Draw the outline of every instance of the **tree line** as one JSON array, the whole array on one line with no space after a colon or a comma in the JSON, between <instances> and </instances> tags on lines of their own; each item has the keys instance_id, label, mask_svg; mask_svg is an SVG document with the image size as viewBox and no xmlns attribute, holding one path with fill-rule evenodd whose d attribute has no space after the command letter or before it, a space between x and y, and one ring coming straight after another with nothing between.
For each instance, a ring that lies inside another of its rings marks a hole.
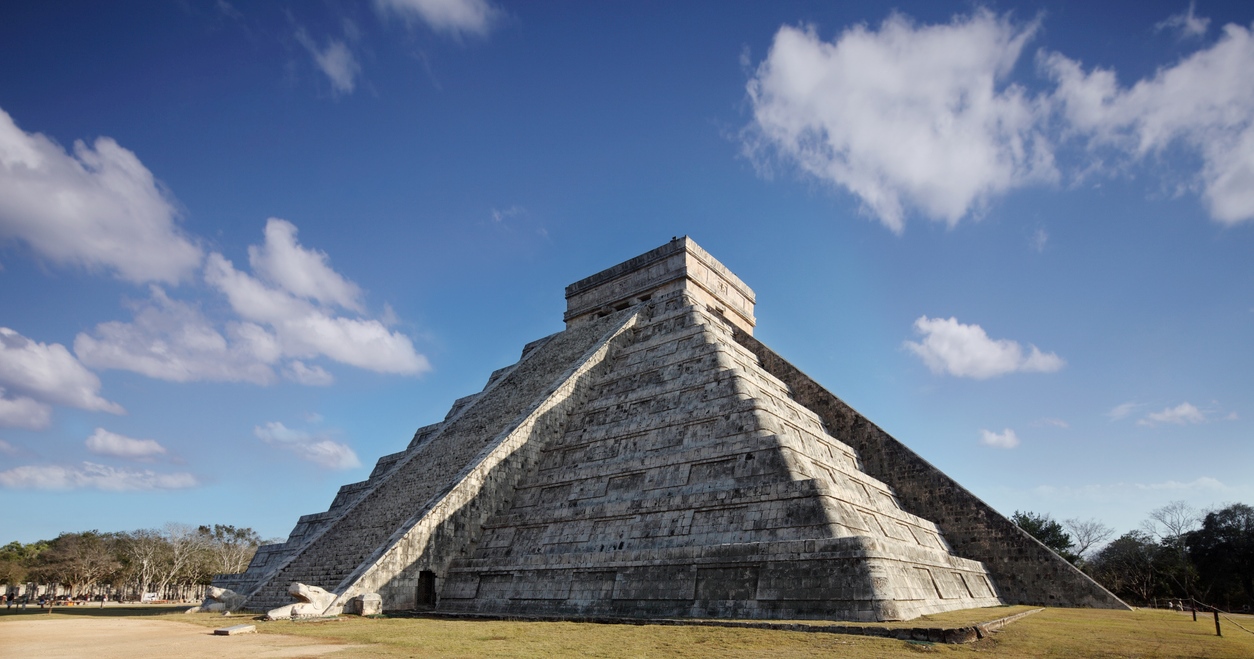
<instances>
[{"instance_id":1,"label":"tree line","mask_svg":"<svg viewBox=\"0 0 1254 659\"><path fill-rule=\"evenodd\" d=\"M1114 534L1114 530L1096 520L1067 519L1060 523L1046 514L1017 511L1011 518L1021 528L1084 571L1121 599L1135 605L1156 605L1164 602L1193 600L1227 610L1247 610L1254 606L1254 507L1237 503L1216 510L1198 511L1183 501L1176 501L1152 511L1140 527L1107 542Z\"/></svg>"},{"instance_id":2,"label":"tree line","mask_svg":"<svg viewBox=\"0 0 1254 659\"><path fill-rule=\"evenodd\" d=\"M158 599L192 599L209 584L214 574L244 572L261 542L259 535L251 528L217 524L199 527L172 523L158 529L103 533L96 530L62 534L54 539L25 544L15 541L0 548L0 583L10 587L43 585L46 592L54 592L59 585L70 598L108 594L111 598L139 599L146 593L155 593Z\"/></svg>"}]
</instances>

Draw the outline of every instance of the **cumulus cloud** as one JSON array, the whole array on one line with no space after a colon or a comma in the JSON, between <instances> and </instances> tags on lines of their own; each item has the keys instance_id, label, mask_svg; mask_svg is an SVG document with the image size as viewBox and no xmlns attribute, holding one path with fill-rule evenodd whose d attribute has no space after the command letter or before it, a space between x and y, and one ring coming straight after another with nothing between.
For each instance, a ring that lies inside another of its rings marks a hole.
<instances>
[{"instance_id":1,"label":"cumulus cloud","mask_svg":"<svg viewBox=\"0 0 1254 659\"><path fill-rule=\"evenodd\" d=\"M442 32L457 37L466 34L485 37L502 14L498 8L485 0L375 0L375 7L382 15L396 15L408 23L418 20L426 24L436 32Z\"/></svg>"},{"instance_id":2,"label":"cumulus cloud","mask_svg":"<svg viewBox=\"0 0 1254 659\"><path fill-rule=\"evenodd\" d=\"M184 489L199 486L198 478L189 473L158 473L151 470L140 470L129 468L117 468L84 461L81 466L35 465L18 467L0 472L0 486L12 489L60 490L91 489L106 491L122 491Z\"/></svg>"},{"instance_id":3,"label":"cumulus cloud","mask_svg":"<svg viewBox=\"0 0 1254 659\"><path fill-rule=\"evenodd\" d=\"M906 341L903 346L919 356L933 373L984 379L1016 372L1056 372L1066 363L1054 353L1043 353L1031 344L1026 355L1019 343L1011 340L991 340L979 325L959 323L955 318L944 319L922 316L914 322L915 331L924 337L921 342Z\"/></svg>"},{"instance_id":4,"label":"cumulus cloud","mask_svg":"<svg viewBox=\"0 0 1254 659\"><path fill-rule=\"evenodd\" d=\"M47 428L51 422L51 415L52 409L50 405L22 396L8 397L4 390L0 387L0 426L24 428L36 430Z\"/></svg>"},{"instance_id":5,"label":"cumulus cloud","mask_svg":"<svg viewBox=\"0 0 1254 659\"><path fill-rule=\"evenodd\" d=\"M328 385L335 379L325 369L306 360L322 357L375 372L417 375L430 369L427 359L416 352L408 336L388 329L381 319L343 317L336 309L361 310L360 288L330 268L326 254L302 247L296 240L297 228L286 221L274 219L267 222L264 245L249 247L250 263L258 277L242 272L220 254L212 253L206 261L205 282L225 296L238 319L227 322L221 329L204 317L197 307L169 298L161 288L151 287L149 301L134 305L135 316L132 322L110 321L76 337L75 352L92 367L130 370L155 378L181 382L203 380L270 384L276 379L276 367L290 380L307 385Z\"/></svg>"},{"instance_id":6,"label":"cumulus cloud","mask_svg":"<svg viewBox=\"0 0 1254 659\"><path fill-rule=\"evenodd\" d=\"M36 253L55 263L111 271L119 278L133 282L159 281L175 283L191 274L199 264L203 253L175 224L175 206L162 192L152 174L133 153L107 137L100 137L91 145L76 140L71 154L45 135L25 132L0 108L0 238L17 239L29 245Z\"/></svg>"},{"instance_id":7,"label":"cumulus cloud","mask_svg":"<svg viewBox=\"0 0 1254 659\"><path fill-rule=\"evenodd\" d=\"M254 435L263 442L292 452L301 458L322 466L334 469L348 469L360 466L360 461L351 447L322 436L315 436L305 431L290 429L280 422L270 422L254 428Z\"/></svg>"},{"instance_id":8,"label":"cumulus cloud","mask_svg":"<svg viewBox=\"0 0 1254 659\"><path fill-rule=\"evenodd\" d=\"M255 254L275 286L236 269L232 263L218 253L210 254L205 267L205 281L226 296L233 310L245 320L266 325L272 329L285 356L300 359L324 356L339 362L377 372L416 375L430 369L427 359L415 351L409 338L398 332L390 331L380 320L340 316L329 304L316 304L327 300L345 308L354 298L344 298L348 291L355 291L356 287L333 272L325 264L324 254L307 252L294 242L294 229L267 232L266 245L250 254ZM304 255L286 260L281 268L269 262L269 255L288 249L287 240L291 240L290 251ZM317 287L328 282L337 284L326 290Z\"/></svg>"},{"instance_id":9,"label":"cumulus cloud","mask_svg":"<svg viewBox=\"0 0 1254 659\"><path fill-rule=\"evenodd\" d=\"M875 30L859 24L846 30L830 43L821 39L813 27L781 27L765 60L758 66L746 88L754 114L746 142L754 159L776 156L815 177L849 190L884 224L895 232L902 232L908 207L952 226L991 197L1034 181L1051 181L1057 178L1050 146L1038 127L1045 106L1029 97L1022 87L1005 82L1026 43L1037 32L1037 23L1019 27L985 9L943 25L917 26L902 14L893 14Z\"/></svg>"},{"instance_id":10,"label":"cumulus cloud","mask_svg":"<svg viewBox=\"0 0 1254 659\"><path fill-rule=\"evenodd\" d=\"M1210 22L1210 18L1198 17L1195 13L1195 2L1191 2L1185 12L1170 17L1155 25L1156 31L1169 30L1178 30L1182 38L1197 37L1202 37L1206 34Z\"/></svg>"},{"instance_id":11,"label":"cumulus cloud","mask_svg":"<svg viewBox=\"0 0 1254 659\"><path fill-rule=\"evenodd\" d=\"M1249 29L1229 23L1215 45L1199 51L1171 67L1163 68L1129 88L1120 88L1114 70L1097 68L1087 73L1080 63L1056 52L1042 57L1043 67L1058 86L1054 97L1072 130L1087 137L1092 148L1109 147L1135 161L1160 152L1176 143L1199 153L1204 164L1196 177L1213 218L1230 225L1254 218L1254 85L1249 84L1250 71L1254 68L1254 38Z\"/></svg>"},{"instance_id":12,"label":"cumulus cloud","mask_svg":"<svg viewBox=\"0 0 1254 659\"><path fill-rule=\"evenodd\" d=\"M325 48L319 48L305 30L301 29L296 32L297 41L309 52L317 67L329 78L334 92L348 94L354 90L357 76L362 68L345 42L337 39L330 39Z\"/></svg>"},{"instance_id":13,"label":"cumulus cloud","mask_svg":"<svg viewBox=\"0 0 1254 659\"><path fill-rule=\"evenodd\" d=\"M149 439L136 439L108 431L102 428L96 428L92 435L86 440L85 445L90 452L98 455L137 460L149 460L166 454L167 450L157 441Z\"/></svg>"},{"instance_id":14,"label":"cumulus cloud","mask_svg":"<svg viewBox=\"0 0 1254 659\"><path fill-rule=\"evenodd\" d=\"M298 229L289 221L271 217L267 222L264 231L265 241L263 245L248 247L249 263L254 273L269 282L298 296L360 312L363 308L360 301L361 291L358 286L333 270L329 265L329 257L325 252L304 248L296 239Z\"/></svg>"},{"instance_id":15,"label":"cumulus cloud","mask_svg":"<svg viewBox=\"0 0 1254 659\"><path fill-rule=\"evenodd\" d=\"M1010 449L1016 447L1020 444L1020 440L1012 429L1006 428L1002 433L998 433L984 429L981 430L981 443L987 446L998 448Z\"/></svg>"},{"instance_id":16,"label":"cumulus cloud","mask_svg":"<svg viewBox=\"0 0 1254 659\"><path fill-rule=\"evenodd\" d=\"M857 25L824 42L813 27L782 27L746 86L754 118L743 133L746 153L767 171L776 160L850 192L887 227L900 233L909 212L952 225L977 212L990 200L1020 187L1082 177L1091 172L1122 173L1125 169L1104 164L1149 165L1165 172L1180 161L1151 158L1176 145L1199 156L1200 170L1189 174L1214 220L1230 225L1254 219L1254 86L1247 81L1254 64L1254 38L1245 26L1226 24L1216 42L1126 88L1119 85L1114 70L1086 67L1061 53L1040 51L1037 61L1048 88L1033 94L1008 79L1039 23L1016 26L1009 18L981 9L942 25L918 25L896 13L876 28ZM1190 36L1204 36L1208 22L1190 10L1160 23ZM1057 157L1063 144L1080 144L1075 156Z\"/></svg>"},{"instance_id":17,"label":"cumulus cloud","mask_svg":"<svg viewBox=\"0 0 1254 659\"><path fill-rule=\"evenodd\" d=\"M94 368L128 370L158 379L178 382L203 381L246 382L267 385L276 379L271 365L280 359L281 351L277 339L269 331L252 322L228 322L224 334L212 325L195 306L170 299L162 289L152 286L149 300L134 305L134 322L113 321L99 324L91 334L79 333L74 342L75 352L84 363Z\"/></svg>"},{"instance_id":18,"label":"cumulus cloud","mask_svg":"<svg viewBox=\"0 0 1254 659\"><path fill-rule=\"evenodd\" d=\"M100 411L116 414L126 413L121 406L100 396L99 392L101 385L99 378L81 363L61 344L47 344L34 341L9 328L0 327L0 424L35 429L45 428L49 424L52 404L63 405L91 411Z\"/></svg>"},{"instance_id":19,"label":"cumulus cloud","mask_svg":"<svg viewBox=\"0 0 1254 659\"><path fill-rule=\"evenodd\" d=\"M1137 421L1137 425L1150 426L1165 423L1180 425L1202 423L1206 421L1206 414L1195 406L1186 401L1177 406L1165 408L1160 411L1150 413L1143 418Z\"/></svg>"}]
</instances>

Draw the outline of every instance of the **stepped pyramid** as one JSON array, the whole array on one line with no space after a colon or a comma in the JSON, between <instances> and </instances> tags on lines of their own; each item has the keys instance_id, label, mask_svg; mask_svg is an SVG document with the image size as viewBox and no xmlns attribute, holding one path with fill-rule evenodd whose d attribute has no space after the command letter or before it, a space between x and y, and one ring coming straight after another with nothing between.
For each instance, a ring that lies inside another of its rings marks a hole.
<instances>
[{"instance_id":1,"label":"stepped pyramid","mask_svg":"<svg viewBox=\"0 0 1254 659\"><path fill-rule=\"evenodd\" d=\"M220 576L214 583L247 596L247 609L263 610L290 604L290 583L322 587L336 597L327 613L336 613L355 595L379 593L385 610L412 609L503 615L670 617L830 618L867 621L908 619L929 613L1005 603L1126 608L1118 599L753 338L755 296L750 288L686 236L567 287L566 330L526 345L518 363L493 372L482 392L458 400L442 422L420 428L404 451L382 457L367 481L343 486L327 512L302 517L285 543L261 547L245 574Z\"/></svg>"}]
</instances>

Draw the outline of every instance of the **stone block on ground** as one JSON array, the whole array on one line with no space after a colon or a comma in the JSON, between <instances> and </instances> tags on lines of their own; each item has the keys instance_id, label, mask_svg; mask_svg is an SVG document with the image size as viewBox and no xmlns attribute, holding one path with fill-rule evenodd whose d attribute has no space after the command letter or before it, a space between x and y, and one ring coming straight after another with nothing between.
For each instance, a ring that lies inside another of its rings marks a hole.
<instances>
[{"instance_id":1,"label":"stone block on ground","mask_svg":"<svg viewBox=\"0 0 1254 659\"><path fill-rule=\"evenodd\" d=\"M214 635L219 635L228 636L251 633L256 633L256 629L255 625L243 624L228 627L215 629L213 632Z\"/></svg>"},{"instance_id":2,"label":"stone block on ground","mask_svg":"<svg viewBox=\"0 0 1254 659\"><path fill-rule=\"evenodd\" d=\"M382 598L378 593L368 593L351 598L345 608L345 612L361 616L378 615L383 613Z\"/></svg>"}]
</instances>

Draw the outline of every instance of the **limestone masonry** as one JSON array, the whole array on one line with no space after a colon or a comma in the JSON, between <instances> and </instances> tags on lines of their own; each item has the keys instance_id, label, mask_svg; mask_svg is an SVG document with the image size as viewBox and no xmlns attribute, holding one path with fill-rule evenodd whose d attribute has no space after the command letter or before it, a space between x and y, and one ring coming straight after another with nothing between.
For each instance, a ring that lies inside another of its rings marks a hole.
<instances>
[{"instance_id":1,"label":"limestone masonry","mask_svg":"<svg viewBox=\"0 0 1254 659\"><path fill-rule=\"evenodd\" d=\"M219 576L214 583L247 597L245 608L298 615L330 615L345 611L420 609L501 615L668 617L829 618L864 621L908 619L929 613L1005 603L1125 608L1123 603L754 338L754 291L686 236L567 287L566 330L524 346L519 362L492 373L483 391L456 401L443 421L419 429L405 450L381 458L367 481L343 486L326 512L301 517L285 543L261 547L245 574ZM290 589L304 601L293 609Z\"/></svg>"}]
</instances>

